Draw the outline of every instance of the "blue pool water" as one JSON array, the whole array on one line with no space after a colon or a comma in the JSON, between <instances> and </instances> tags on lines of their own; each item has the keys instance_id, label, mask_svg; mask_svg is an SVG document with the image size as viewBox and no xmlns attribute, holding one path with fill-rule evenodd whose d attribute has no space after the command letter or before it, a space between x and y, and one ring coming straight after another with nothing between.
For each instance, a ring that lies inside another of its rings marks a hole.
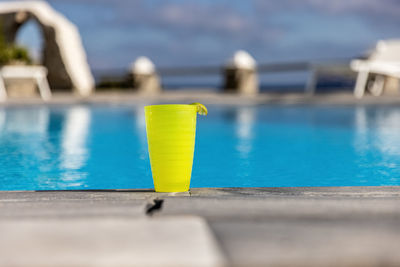
<instances>
[{"instance_id":1,"label":"blue pool water","mask_svg":"<svg viewBox=\"0 0 400 267\"><path fill-rule=\"evenodd\" d=\"M265 105L238 107L209 106L209 117L198 117L197 139L191 187L279 186L345 186L368 185L400 185L400 106L339 106ZM0 190L84 189L149 188L153 187L147 150L143 106L78 105L58 107L37 106L27 107L11 107L0 109Z\"/></svg>"}]
</instances>

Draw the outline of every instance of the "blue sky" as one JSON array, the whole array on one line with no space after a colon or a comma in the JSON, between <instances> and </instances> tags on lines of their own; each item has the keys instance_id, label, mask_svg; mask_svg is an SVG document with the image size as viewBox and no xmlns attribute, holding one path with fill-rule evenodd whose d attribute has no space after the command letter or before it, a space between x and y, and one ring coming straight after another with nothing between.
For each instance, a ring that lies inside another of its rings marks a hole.
<instances>
[{"instance_id":1,"label":"blue sky","mask_svg":"<svg viewBox=\"0 0 400 267\"><path fill-rule=\"evenodd\" d=\"M273 1L251 0L236 1L232 0L205 0L201 1L187 0L65 0L50 0L50 4L77 25L81 34L91 67L96 70L126 68L139 56L145 55L152 59L157 66L181 66L218 65L224 62L238 49L246 49L261 63L285 61L342 58L358 56L366 49L372 47L377 40L400 37L400 1L392 0L277 0ZM40 45L38 32L31 24L21 31L19 41L37 51Z\"/></svg>"}]
</instances>

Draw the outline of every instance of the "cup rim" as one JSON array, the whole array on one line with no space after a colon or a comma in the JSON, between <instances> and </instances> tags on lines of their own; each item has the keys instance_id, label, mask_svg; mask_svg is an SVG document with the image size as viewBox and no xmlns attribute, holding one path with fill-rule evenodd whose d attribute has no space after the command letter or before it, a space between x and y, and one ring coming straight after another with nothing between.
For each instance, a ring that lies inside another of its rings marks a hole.
<instances>
[{"instance_id":1,"label":"cup rim","mask_svg":"<svg viewBox=\"0 0 400 267\"><path fill-rule=\"evenodd\" d=\"M197 106L196 105L184 104L158 104L156 105L147 105L144 107L145 109L158 108L186 108L193 109L197 110Z\"/></svg>"}]
</instances>

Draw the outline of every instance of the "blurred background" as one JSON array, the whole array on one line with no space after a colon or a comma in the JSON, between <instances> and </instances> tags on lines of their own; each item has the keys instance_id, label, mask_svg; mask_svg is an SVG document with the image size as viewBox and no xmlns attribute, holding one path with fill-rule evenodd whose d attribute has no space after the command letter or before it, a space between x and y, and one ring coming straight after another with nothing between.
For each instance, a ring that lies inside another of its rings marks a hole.
<instances>
[{"instance_id":1,"label":"blurred background","mask_svg":"<svg viewBox=\"0 0 400 267\"><path fill-rule=\"evenodd\" d=\"M265 64L287 62L344 62L361 55L376 44L377 40L395 38L398 34L400 6L396 0L348 0L326 1L322 0L240 1L216 0L210 1L178 0L170 1L148 0L144 1L102 0L49 0L49 4L78 26L88 58L89 63L97 82L104 76L119 76L124 74L134 60L140 56L148 56L158 68L201 66L205 67L220 66L239 49L245 50L254 57L258 64ZM308 77L307 71L260 74L260 88L274 88L278 86L303 87ZM220 75L208 72L207 77L163 77L163 87L195 86L214 87L220 85ZM41 38L40 30L32 20L19 31L17 39L20 44L28 47L34 59L40 60ZM350 88L354 85L345 82L346 86Z\"/></svg>"}]
</instances>

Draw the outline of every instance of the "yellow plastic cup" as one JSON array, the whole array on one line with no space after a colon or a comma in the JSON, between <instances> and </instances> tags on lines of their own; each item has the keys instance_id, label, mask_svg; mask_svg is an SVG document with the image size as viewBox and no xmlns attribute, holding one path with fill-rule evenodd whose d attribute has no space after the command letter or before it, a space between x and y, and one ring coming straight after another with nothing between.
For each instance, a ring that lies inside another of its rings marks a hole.
<instances>
[{"instance_id":1,"label":"yellow plastic cup","mask_svg":"<svg viewBox=\"0 0 400 267\"><path fill-rule=\"evenodd\" d=\"M151 167L154 185L156 192L184 192L189 191L194 154L196 127L197 109L197 105L174 104L172 105L153 105L145 107L146 130Z\"/></svg>"}]
</instances>

